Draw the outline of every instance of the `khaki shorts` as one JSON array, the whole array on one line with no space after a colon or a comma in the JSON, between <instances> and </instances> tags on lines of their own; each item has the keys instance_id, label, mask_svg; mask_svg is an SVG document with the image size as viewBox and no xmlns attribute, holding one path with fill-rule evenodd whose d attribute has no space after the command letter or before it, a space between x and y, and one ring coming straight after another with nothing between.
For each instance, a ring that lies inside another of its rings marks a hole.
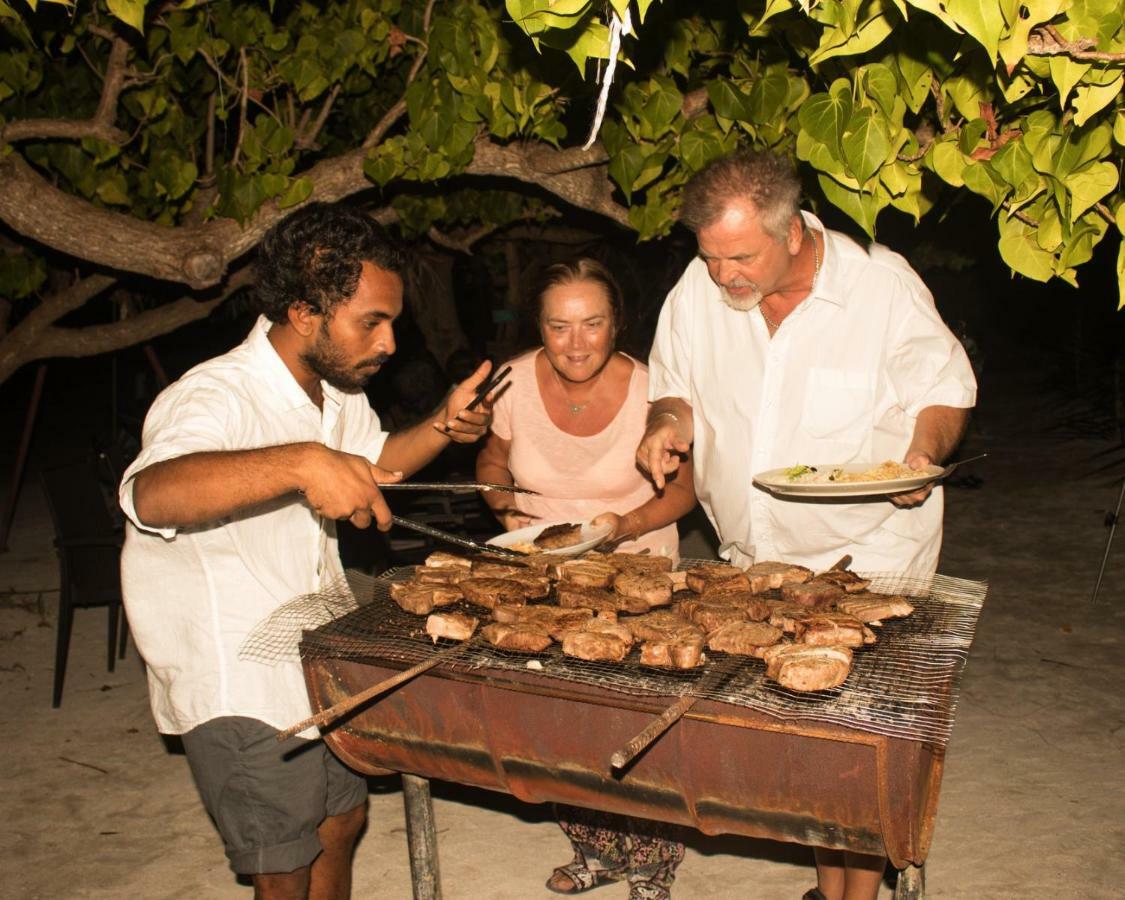
<instances>
[{"instance_id":1,"label":"khaki shorts","mask_svg":"<svg viewBox=\"0 0 1125 900\"><path fill-rule=\"evenodd\" d=\"M290 872L311 863L322 850L316 829L328 817L348 812L367 802L367 781L339 762L321 741L310 741L293 737L279 744L273 738L278 730L260 721L242 717L221 717L202 724L182 736L186 755L203 803L220 833L233 872L246 875Z\"/></svg>"}]
</instances>

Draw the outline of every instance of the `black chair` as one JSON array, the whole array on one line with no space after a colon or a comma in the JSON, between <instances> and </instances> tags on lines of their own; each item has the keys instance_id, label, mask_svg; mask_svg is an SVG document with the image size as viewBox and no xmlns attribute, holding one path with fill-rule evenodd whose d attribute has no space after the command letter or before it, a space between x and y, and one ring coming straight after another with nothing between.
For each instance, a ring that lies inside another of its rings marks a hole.
<instances>
[{"instance_id":1,"label":"black chair","mask_svg":"<svg viewBox=\"0 0 1125 900\"><path fill-rule=\"evenodd\" d=\"M96 458L91 457L73 463L42 469L41 478L56 534L55 544L59 560L60 600L52 707L60 706L75 608L108 606L108 636L107 669L114 672L116 655L124 658L129 626L123 616L119 569L122 532L111 515L103 482L104 472Z\"/></svg>"}]
</instances>

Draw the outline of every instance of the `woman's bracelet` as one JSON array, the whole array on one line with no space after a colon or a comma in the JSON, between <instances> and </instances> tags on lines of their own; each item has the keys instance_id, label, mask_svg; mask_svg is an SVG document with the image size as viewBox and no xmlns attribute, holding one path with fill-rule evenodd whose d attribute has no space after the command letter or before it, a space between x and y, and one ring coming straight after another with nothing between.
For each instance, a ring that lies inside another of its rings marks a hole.
<instances>
[{"instance_id":1,"label":"woman's bracelet","mask_svg":"<svg viewBox=\"0 0 1125 900\"><path fill-rule=\"evenodd\" d=\"M679 424L679 418L673 413L669 411L664 411L656 414L649 419L649 424L651 424L661 417L667 417Z\"/></svg>"}]
</instances>

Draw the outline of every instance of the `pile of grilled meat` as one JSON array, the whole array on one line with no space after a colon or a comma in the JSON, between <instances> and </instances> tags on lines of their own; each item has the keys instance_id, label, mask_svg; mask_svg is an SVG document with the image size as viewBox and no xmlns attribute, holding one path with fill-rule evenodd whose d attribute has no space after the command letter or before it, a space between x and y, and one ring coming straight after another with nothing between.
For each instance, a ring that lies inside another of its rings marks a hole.
<instances>
[{"instance_id":1,"label":"pile of grilled meat","mask_svg":"<svg viewBox=\"0 0 1125 900\"><path fill-rule=\"evenodd\" d=\"M571 560L540 553L513 560L460 556L439 550L407 580L390 583L390 597L407 612L428 616L425 631L434 639L468 640L477 630L482 618L465 612L433 610L465 600L492 620L479 630L483 639L498 648L538 653L558 641L564 654L589 661L621 661L637 646L640 664L688 670L706 663L704 649L764 659L768 677L794 691L817 691L842 685L850 671L853 648L876 642L875 627L884 619L910 615L914 610L904 597L868 592L869 582L851 572L834 570L815 575L809 568L777 562L759 562L746 569L716 563L674 572L671 558L637 554L592 552Z\"/></svg>"}]
</instances>

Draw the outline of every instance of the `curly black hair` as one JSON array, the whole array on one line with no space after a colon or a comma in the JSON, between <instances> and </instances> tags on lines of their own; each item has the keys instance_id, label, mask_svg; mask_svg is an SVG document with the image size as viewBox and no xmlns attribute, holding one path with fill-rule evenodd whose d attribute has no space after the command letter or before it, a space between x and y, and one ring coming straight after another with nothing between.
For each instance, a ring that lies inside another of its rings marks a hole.
<instances>
[{"instance_id":1,"label":"curly black hair","mask_svg":"<svg viewBox=\"0 0 1125 900\"><path fill-rule=\"evenodd\" d=\"M369 262L381 269L402 275L406 265L405 253L380 225L363 212L345 205L314 202L303 207L272 227L260 242L256 263L257 289L256 293L258 310L276 324L286 321L289 306L295 302L306 303L315 313L331 317L335 306L353 296L358 286L363 262Z\"/></svg>"}]
</instances>

